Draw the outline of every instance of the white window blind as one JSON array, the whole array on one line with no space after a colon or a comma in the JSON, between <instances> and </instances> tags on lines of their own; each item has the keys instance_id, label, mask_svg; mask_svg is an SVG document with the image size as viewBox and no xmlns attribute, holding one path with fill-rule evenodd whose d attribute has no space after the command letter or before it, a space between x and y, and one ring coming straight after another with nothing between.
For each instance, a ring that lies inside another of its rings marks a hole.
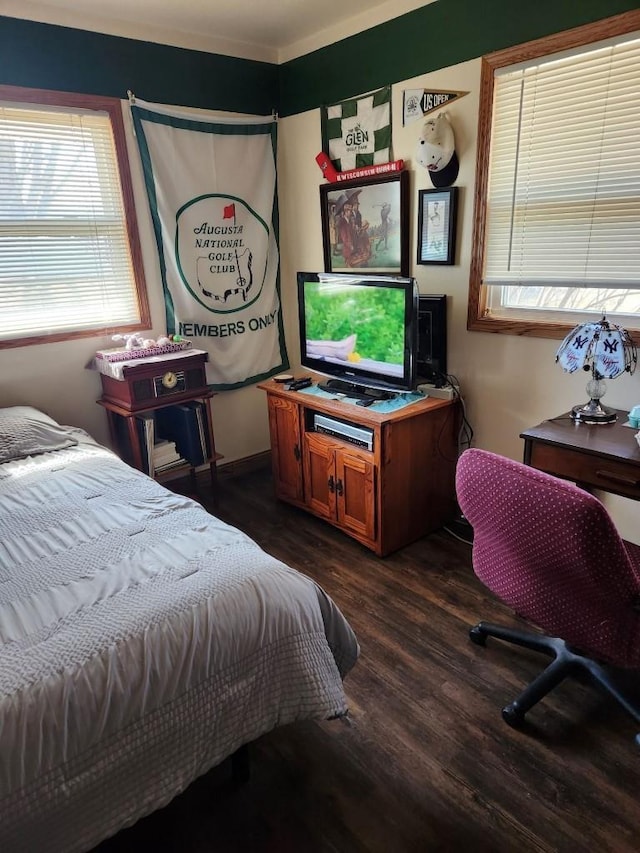
<instances>
[{"instance_id":1,"label":"white window blind","mask_svg":"<svg viewBox=\"0 0 640 853\"><path fill-rule=\"evenodd\" d=\"M501 71L496 75L487 202L484 284L614 288L640 288L640 39L637 34L583 49L577 54L547 58Z\"/></svg>"},{"instance_id":2,"label":"white window blind","mask_svg":"<svg viewBox=\"0 0 640 853\"><path fill-rule=\"evenodd\" d=\"M0 103L0 340L46 334L123 326L141 321L131 258L116 155L110 119L106 113L58 107L35 107Z\"/></svg>"}]
</instances>

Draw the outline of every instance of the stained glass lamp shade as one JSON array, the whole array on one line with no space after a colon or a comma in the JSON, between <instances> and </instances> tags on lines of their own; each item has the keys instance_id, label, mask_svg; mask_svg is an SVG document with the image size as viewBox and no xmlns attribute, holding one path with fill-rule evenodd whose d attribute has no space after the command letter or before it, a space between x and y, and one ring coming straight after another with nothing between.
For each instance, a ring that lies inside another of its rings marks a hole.
<instances>
[{"instance_id":1,"label":"stained glass lamp shade","mask_svg":"<svg viewBox=\"0 0 640 853\"><path fill-rule=\"evenodd\" d=\"M606 379L613 379L627 372L631 374L635 371L637 360L636 347L626 330L614 324L609 323L604 316L600 321L593 323L584 323L576 326L564 340L556 353L556 362L560 364L564 371L570 373L582 369L591 373L591 378L586 387L590 399L586 404L573 407L571 416L574 420L594 424L613 423L616 419L616 413L602 406L600 402L606 391Z\"/></svg>"}]
</instances>

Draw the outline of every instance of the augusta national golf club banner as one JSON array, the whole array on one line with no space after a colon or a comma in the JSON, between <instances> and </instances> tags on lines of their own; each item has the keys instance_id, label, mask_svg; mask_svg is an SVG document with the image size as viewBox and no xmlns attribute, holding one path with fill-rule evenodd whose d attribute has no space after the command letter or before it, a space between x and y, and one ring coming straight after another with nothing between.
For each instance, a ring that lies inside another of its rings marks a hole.
<instances>
[{"instance_id":1,"label":"augusta national golf club banner","mask_svg":"<svg viewBox=\"0 0 640 853\"><path fill-rule=\"evenodd\" d=\"M198 114L190 116L136 100L131 107L156 237L163 285L168 334L179 334L191 340L194 347L208 351L207 381L218 390L232 389L261 380L289 366L284 343L279 287L279 256L277 238L276 177L275 157L276 123L271 117L245 120L203 119Z\"/></svg>"}]
</instances>

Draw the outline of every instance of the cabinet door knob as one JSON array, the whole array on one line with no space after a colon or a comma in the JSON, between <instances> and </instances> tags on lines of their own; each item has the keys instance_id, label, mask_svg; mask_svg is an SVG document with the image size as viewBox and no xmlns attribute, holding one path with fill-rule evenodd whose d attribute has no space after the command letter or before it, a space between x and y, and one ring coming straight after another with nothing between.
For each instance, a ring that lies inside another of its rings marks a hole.
<instances>
[{"instance_id":1,"label":"cabinet door knob","mask_svg":"<svg viewBox=\"0 0 640 853\"><path fill-rule=\"evenodd\" d=\"M336 482L336 484L335 488L338 495L342 495L343 493L343 485L342 480L338 479Z\"/></svg>"},{"instance_id":2,"label":"cabinet door knob","mask_svg":"<svg viewBox=\"0 0 640 853\"><path fill-rule=\"evenodd\" d=\"M330 475L329 479L328 480L328 487L330 492L333 493L335 490L335 485L333 475Z\"/></svg>"},{"instance_id":3,"label":"cabinet door knob","mask_svg":"<svg viewBox=\"0 0 640 853\"><path fill-rule=\"evenodd\" d=\"M296 443L293 450L296 461L300 461L301 457L301 452L298 444Z\"/></svg>"}]
</instances>

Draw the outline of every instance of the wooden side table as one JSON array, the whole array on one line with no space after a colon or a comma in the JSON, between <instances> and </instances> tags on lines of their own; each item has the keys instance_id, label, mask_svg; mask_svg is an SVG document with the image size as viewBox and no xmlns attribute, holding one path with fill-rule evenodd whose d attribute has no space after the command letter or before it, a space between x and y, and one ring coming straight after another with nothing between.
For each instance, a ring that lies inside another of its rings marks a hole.
<instances>
[{"instance_id":1,"label":"wooden side table","mask_svg":"<svg viewBox=\"0 0 640 853\"><path fill-rule=\"evenodd\" d=\"M101 373L103 396L97 401L107 412L110 434L113 445L124 459L138 469L144 471L145 449L141 441L137 418L164 408L195 401L203 404L208 452L205 456L205 462L209 465L212 488L216 482L216 463L223 456L216 452L210 401L215 394L207 387L205 365L208 357L206 352L194 351L146 359L132 360L121 364L117 370L117 376ZM170 472L154 475L159 481L182 470L190 472L192 488L196 487L195 466L185 461L184 466L173 467Z\"/></svg>"},{"instance_id":2,"label":"wooden side table","mask_svg":"<svg viewBox=\"0 0 640 853\"><path fill-rule=\"evenodd\" d=\"M615 423L593 425L577 422L567 413L546 421L522 432L520 437L524 439L524 463L540 470L571 481L588 490L595 488L640 501L640 448L635 439L636 429L624 425L627 419L627 412L616 410L618 417Z\"/></svg>"}]
</instances>

